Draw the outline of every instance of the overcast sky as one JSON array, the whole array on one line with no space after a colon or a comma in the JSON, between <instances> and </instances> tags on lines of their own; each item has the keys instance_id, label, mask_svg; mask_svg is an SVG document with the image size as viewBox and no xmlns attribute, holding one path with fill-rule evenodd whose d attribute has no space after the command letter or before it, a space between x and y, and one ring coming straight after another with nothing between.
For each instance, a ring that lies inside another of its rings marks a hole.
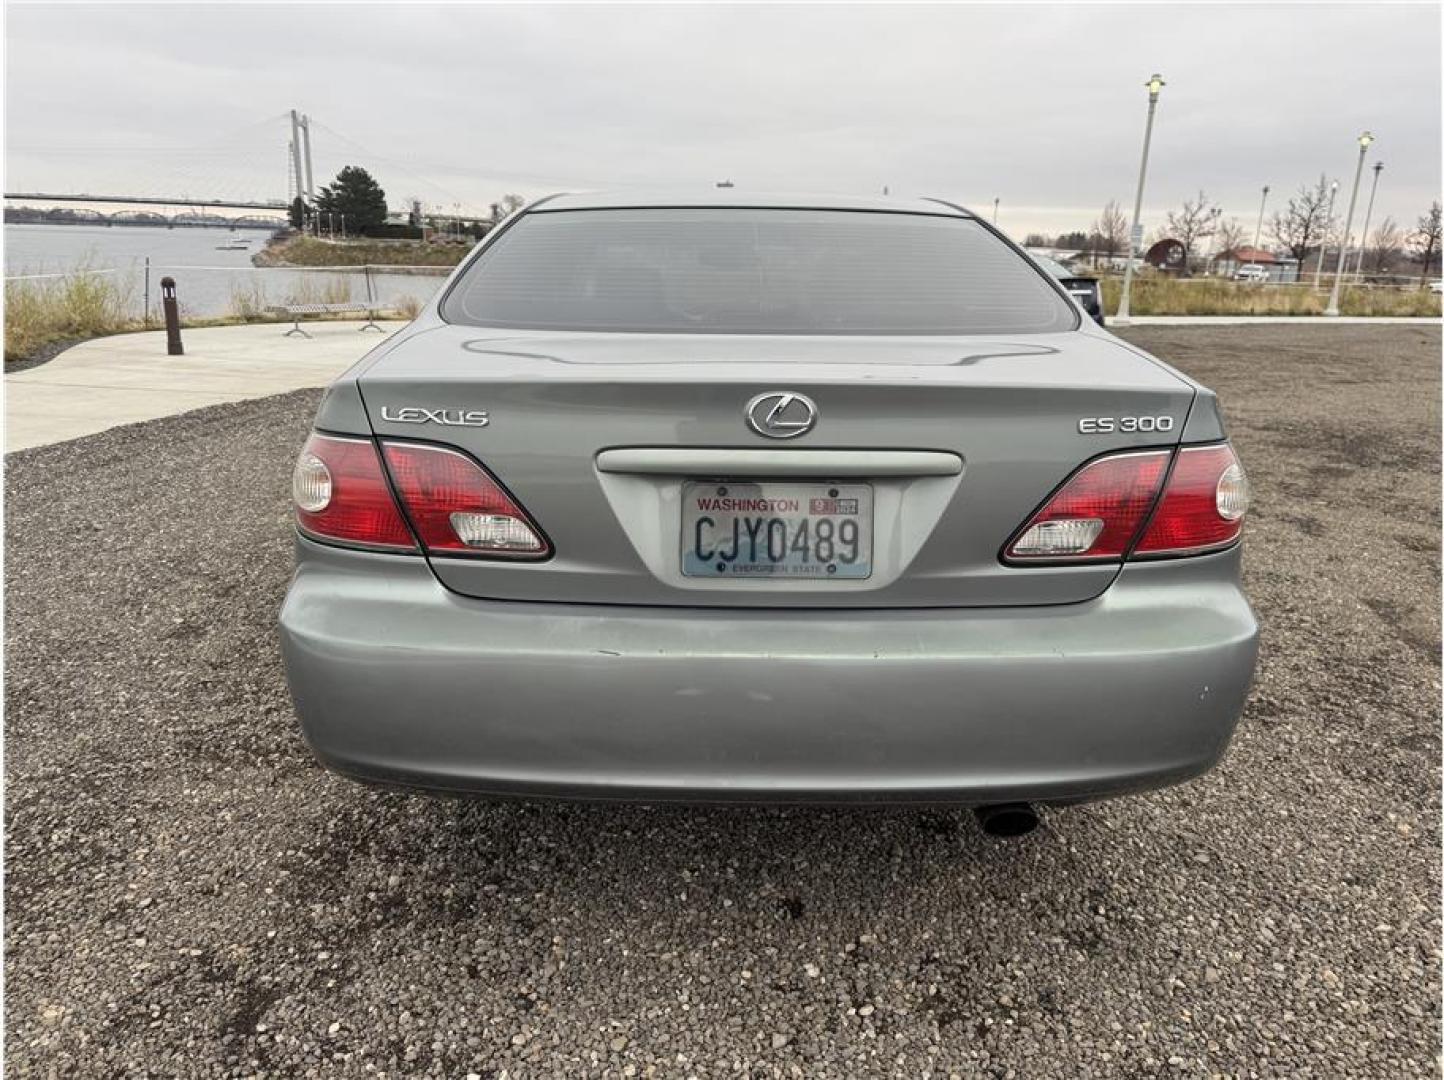
<instances>
[{"instance_id":1,"label":"overcast sky","mask_svg":"<svg viewBox=\"0 0 1444 1080\"><path fill-rule=\"evenodd\" d=\"M1144 215L1149 227L1199 187L1252 230L1262 185L1271 184L1270 210L1322 171L1351 183L1358 133L1368 127L1378 138L1368 160L1385 162L1375 213L1411 224L1440 191L1440 8L1436 5L753 6L47 5L7 5L6 189L279 197L286 181L287 109L313 115L317 182L352 161L373 169L395 207L414 194L432 205L481 208L509 190L531 197L553 190L729 180L746 187L940 195L986 212L1001 198L1000 224L1014 234L1087 227L1107 199L1131 206L1146 108L1144 80L1156 69L1167 79L1157 118Z\"/></svg>"}]
</instances>

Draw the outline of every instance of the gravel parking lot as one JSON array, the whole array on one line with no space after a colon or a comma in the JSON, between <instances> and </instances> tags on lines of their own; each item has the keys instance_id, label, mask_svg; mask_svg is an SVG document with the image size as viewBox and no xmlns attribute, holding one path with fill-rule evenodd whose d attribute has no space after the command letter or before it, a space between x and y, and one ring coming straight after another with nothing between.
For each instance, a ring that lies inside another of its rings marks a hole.
<instances>
[{"instance_id":1,"label":"gravel parking lot","mask_svg":"<svg viewBox=\"0 0 1444 1080\"><path fill-rule=\"evenodd\" d=\"M1148 796L1046 813L1043 828L1021 842L986 839L965 811L635 807L445 801L365 790L318 769L298 736L282 675L273 622L291 569L288 472L319 395L311 392L224 406L9 456L6 473L6 1063L12 1076L864 1076L1064 1077L1143 1076L1413 1077L1437 1075L1439 1028L1439 363L1438 327L1138 328L1127 335L1218 389L1255 488L1246 577L1265 632L1259 677L1230 757L1204 780Z\"/></svg>"}]
</instances>

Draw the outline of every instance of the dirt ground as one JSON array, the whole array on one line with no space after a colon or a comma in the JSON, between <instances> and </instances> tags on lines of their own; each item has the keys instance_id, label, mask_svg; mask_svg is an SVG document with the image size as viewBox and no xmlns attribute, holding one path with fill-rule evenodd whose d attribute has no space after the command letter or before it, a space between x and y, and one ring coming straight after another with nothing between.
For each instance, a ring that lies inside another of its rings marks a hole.
<instances>
[{"instance_id":1,"label":"dirt ground","mask_svg":"<svg viewBox=\"0 0 1444 1080\"><path fill-rule=\"evenodd\" d=\"M6 458L6 1071L13 1076L554 1076L1405 1077L1438 1075L1440 981L1439 327L1134 328L1127 336L1217 389L1254 488L1245 575L1264 633L1257 682L1229 757L1207 777L1172 790L1046 813L1043 828L1019 842L986 839L964 811L661 808L445 801L366 790L319 770L299 738L282 675L273 623L290 574L289 471L319 395L309 392L191 413Z\"/></svg>"}]
</instances>

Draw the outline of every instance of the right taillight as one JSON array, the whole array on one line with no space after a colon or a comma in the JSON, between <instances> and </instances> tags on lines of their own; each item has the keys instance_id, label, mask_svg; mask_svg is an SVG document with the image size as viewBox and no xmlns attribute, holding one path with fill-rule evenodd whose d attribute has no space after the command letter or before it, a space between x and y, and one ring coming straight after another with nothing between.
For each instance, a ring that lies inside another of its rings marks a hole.
<instances>
[{"instance_id":1,"label":"right taillight","mask_svg":"<svg viewBox=\"0 0 1444 1080\"><path fill-rule=\"evenodd\" d=\"M1132 557L1158 557L1204 553L1221 549L1238 540L1248 503L1247 479L1231 447L1226 443L1177 450L1130 451L1103 456L1080 468L1024 525L1004 549L1004 560L1011 563L1111 561Z\"/></svg>"},{"instance_id":2,"label":"right taillight","mask_svg":"<svg viewBox=\"0 0 1444 1080\"><path fill-rule=\"evenodd\" d=\"M1081 468L1034 514L1005 549L1005 559L1015 562L1054 561L1095 561L1119 559L1127 553L1156 500L1172 452L1165 450L1120 453L1099 458Z\"/></svg>"},{"instance_id":3,"label":"right taillight","mask_svg":"<svg viewBox=\"0 0 1444 1080\"><path fill-rule=\"evenodd\" d=\"M1207 552L1231 545L1240 535L1249 500L1247 478L1230 445L1226 444L1184 448L1180 450L1159 504L1133 553L1142 556L1182 555Z\"/></svg>"}]
</instances>

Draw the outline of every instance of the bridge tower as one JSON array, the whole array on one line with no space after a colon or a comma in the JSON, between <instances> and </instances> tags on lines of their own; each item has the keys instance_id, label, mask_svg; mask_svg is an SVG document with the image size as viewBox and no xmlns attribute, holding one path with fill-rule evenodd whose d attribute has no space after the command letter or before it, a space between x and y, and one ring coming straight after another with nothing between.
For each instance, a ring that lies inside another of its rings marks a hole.
<instances>
[{"instance_id":1,"label":"bridge tower","mask_svg":"<svg viewBox=\"0 0 1444 1080\"><path fill-rule=\"evenodd\" d=\"M290 146L292 161L292 168L295 176L297 193L310 206L311 201L306 181L306 173L304 169L300 119L297 111L293 108L290 112L291 135Z\"/></svg>"},{"instance_id":2,"label":"bridge tower","mask_svg":"<svg viewBox=\"0 0 1444 1080\"><path fill-rule=\"evenodd\" d=\"M304 185L306 202L310 205L314 205L315 199L315 192L312 161L310 130L310 116L302 115L300 119L300 127L302 139L304 170L305 180Z\"/></svg>"}]
</instances>

